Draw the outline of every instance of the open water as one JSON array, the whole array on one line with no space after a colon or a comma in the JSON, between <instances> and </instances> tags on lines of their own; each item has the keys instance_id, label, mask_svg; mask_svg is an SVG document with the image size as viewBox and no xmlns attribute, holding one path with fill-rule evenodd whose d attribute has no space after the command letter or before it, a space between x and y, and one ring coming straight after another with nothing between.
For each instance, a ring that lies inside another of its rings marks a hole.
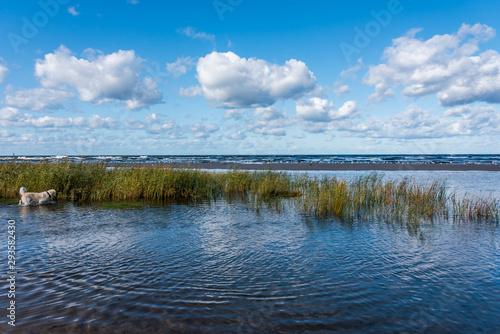
<instances>
[{"instance_id":1,"label":"open water","mask_svg":"<svg viewBox=\"0 0 500 334\"><path fill-rule=\"evenodd\" d=\"M108 156L58 156L0 156L0 162L25 161L58 161L65 159L76 162L86 161L91 162L134 163L219 163L328 163L392 163L408 163L421 164L425 163L438 164L492 164L496 165L500 164L500 155L186 155L182 156L176 155L139 155L135 156L131 155L123 156L116 155Z\"/></svg>"}]
</instances>

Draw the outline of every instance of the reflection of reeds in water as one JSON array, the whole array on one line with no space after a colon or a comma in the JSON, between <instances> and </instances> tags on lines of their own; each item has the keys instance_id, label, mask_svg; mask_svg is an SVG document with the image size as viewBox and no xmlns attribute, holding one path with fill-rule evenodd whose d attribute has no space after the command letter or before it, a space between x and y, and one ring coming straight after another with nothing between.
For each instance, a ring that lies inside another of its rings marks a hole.
<instances>
[{"instance_id":1,"label":"reflection of reeds in water","mask_svg":"<svg viewBox=\"0 0 500 334\"><path fill-rule=\"evenodd\" d=\"M499 199L490 197L460 196L456 194L447 195L444 183L437 181L420 184L406 178L399 181L383 180L377 173L359 177L350 180L333 177L314 178L304 175L293 175L282 172L247 172L234 170L224 173L215 173L203 170L165 168L161 166L122 168L108 169L105 163L81 163L60 162L58 163L8 163L0 164L0 198L17 198L19 187L25 187L30 191L42 191L53 188L57 190L59 200L100 202L123 201L214 200L220 197L250 199L257 205L266 204L281 210L283 198L291 198L296 208L301 212L318 216L335 216L348 219L358 217L377 217L391 220L418 221L451 215L456 219L465 219L499 221Z\"/></svg>"}]
</instances>

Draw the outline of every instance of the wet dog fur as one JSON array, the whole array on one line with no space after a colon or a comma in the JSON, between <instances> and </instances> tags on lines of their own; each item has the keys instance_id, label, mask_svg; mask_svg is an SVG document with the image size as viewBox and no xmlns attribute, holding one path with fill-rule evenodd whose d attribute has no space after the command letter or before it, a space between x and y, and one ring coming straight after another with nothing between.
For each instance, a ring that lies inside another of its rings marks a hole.
<instances>
[{"instance_id":1,"label":"wet dog fur","mask_svg":"<svg viewBox=\"0 0 500 334\"><path fill-rule=\"evenodd\" d=\"M56 197L56 190L52 189L42 192L39 193L29 192L26 191L26 188L22 187L19 191L21 198L19 205L36 205L49 203L50 201Z\"/></svg>"}]
</instances>

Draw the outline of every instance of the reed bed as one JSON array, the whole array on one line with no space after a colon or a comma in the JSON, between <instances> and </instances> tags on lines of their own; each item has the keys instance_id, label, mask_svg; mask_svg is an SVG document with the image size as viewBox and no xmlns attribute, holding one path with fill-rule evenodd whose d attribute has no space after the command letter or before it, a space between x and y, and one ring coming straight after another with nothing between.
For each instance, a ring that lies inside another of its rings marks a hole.
<instances>
[{"instance_id":1,"label":"reed bed","mask_svg":"<svg viewBox=\"0 0 500 334\"><path fill-rule=\"evenodd\" d=\"M438 180L420 184L407 178L398 181L386 180L376 174L358 177L350 180L334 177L315 178L305 175L294 175L277 171L254 172L233 170L225 173L218 173L193 169L172 169L161 166L141 167L128 167L108 169L106 163L72 163L67 161L55 163L0 163L0 199L11 199L19 197L18 193L19 187L25 187L30 191L38 192L53 188L57 190L58 199L64 201L98 202L149 201L162 202L174 200L196 201L203 200L216 200L221 198L249 200L258 207L264 203L279 210L283 208L283 203L291 204L301 213L319 216L334 216L344 219L375 217L393 221L407 221L416 222L451 216L455 219L472 220L499 221L499 199L488 196L461 196L456 193L448 195L445 184Z\"/></svg>"}]
</instances>

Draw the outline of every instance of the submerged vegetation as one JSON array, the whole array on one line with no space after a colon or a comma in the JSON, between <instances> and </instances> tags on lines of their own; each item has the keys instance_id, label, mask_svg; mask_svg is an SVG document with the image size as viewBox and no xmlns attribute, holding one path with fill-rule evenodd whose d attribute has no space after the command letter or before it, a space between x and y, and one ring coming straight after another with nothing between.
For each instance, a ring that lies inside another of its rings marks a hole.
<instances>
[{"instance_id":1,"label":"submerged vegetation","mask_svg":"<svg viewBox=\"0 0 500 334\"><path fill-rule=\"evenodd\" d=\"M266 204L282 210L284 204L292 205L302 213L320 216L334 216L345 219L377 217L382 219L418 222L424 219L430 220L440 217L452 217L456 219L493 221L498 222L500 202L498 198L453 194L448 194L444 182L436 181L420 184L407 178L397 181L385 180L376 173L348 180L335 177L325 177L317 178L305 175L295 175L277 171L253 172L233 170L223 173L216 173L203 170L166 168L160 165L145 167L129 167L110 169L103 163L74 163L69 162L49 163L0 163L0 200L17 199L19 187L26 187L29 191L38 192L56 188L58 200L103 203L152 201L157 202L184 200L190 201L215 200L222 198L248 200L258 206Z\"/></svg>"}]
</instances>

